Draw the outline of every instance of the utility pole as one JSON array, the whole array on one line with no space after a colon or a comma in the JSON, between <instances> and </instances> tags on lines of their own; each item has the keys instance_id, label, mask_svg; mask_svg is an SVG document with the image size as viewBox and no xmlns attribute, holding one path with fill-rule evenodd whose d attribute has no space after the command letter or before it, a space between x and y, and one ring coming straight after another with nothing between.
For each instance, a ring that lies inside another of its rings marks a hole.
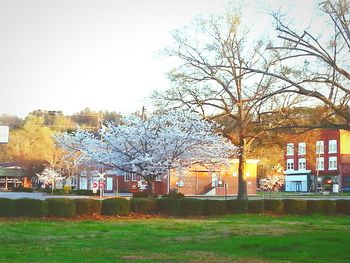
<instances>
[{"instance_id":1,"label":"utility pole","mask_svg":"<svg viewBox=\"0 0 350 263\"><path fill-rule=\"evenodd\" d=\"M318 155L316 165L316 176L314 184L315 190L315 192L317 192L318 184L319 168L320 161L321 149L321 145L319 142L316 146L317 153Z\"/></svg>"}]
</instances>

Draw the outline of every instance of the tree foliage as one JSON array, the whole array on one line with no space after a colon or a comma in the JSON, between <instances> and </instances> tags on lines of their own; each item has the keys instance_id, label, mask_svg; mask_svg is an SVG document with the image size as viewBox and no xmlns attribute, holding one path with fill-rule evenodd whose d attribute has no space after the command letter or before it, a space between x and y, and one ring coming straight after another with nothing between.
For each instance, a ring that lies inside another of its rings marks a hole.
<instances>
[{"instance_id":1,"label":"tree foliage","mask_svg":"<svg viewBox=\"0 0 350 263\"><path fill-rule=\"evenodd\" d=\"M65 133L57 136L57 140L66 150L82 152L85 156L93 162L101 163L106 166L113 167L129 173L134 173L140 176L148 182L149 191L151 191L152 183L157 176L166 174L169 170L174 168L188 166L198 163L205 163L207 164L221 162L234 154L235 147L224 138L213 131L218 126L203 120L199 119L197 115L189 112L177 111L172 111L164 114L153 114L144 118L133 115L124 117L121 124L110 123L100 131L98 136L92 133L86 131L80 130L72 134Z\"/></svg>"},{"instance_id":2,"label":"tree foliage","mask_svg":"<svg viewBox=\"0 0 350 263\"><path fill-rule=\"evenodd\" d=\"M51 185L52 193L55 188L56 183L59 179L60 180L64 179L64 177L52 168L46 167L41 173L37 174L38 180L44 184L45 185Z\"/></svg>"}]
</instances>

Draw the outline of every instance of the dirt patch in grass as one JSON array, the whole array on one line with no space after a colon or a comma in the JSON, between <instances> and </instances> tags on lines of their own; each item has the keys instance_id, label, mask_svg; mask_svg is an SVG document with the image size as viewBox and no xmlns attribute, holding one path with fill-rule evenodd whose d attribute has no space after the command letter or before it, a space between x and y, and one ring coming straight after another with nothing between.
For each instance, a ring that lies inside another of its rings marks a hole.
<instances>
[{"instance_id":1,"label":"dirt patch in grass","mask_svg":"<svg viewBox=\"0 0 350 263\"><path fill-rule=\"evenodd\" d=\"M167 259L168 257L167 255L160 253L156 254L148 255L125 255L121 256L121 259L129 262L145 260L151 260L157 262L165 262L161 259Z\"/></svg>"},{"instance_id":2,"label":"dirt patch in grass","mask_svg":"<svg viewBox=\"0 0 350 263\"><path fill-rule=\"evenodd\" d=\"M231 262L238 263L268 263L273 262L267 260L256 258L249 257L235 258L220 256L212 252L198 251L188 251L184 254L190 258L187 262L192 263L227 263Z\"/></svg>"}]
</instances>

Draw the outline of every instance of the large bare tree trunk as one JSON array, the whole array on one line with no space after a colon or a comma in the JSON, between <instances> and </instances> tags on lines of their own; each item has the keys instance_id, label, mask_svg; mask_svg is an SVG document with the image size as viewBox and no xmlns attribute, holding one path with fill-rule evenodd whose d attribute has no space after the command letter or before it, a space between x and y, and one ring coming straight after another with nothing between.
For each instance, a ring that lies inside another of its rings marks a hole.
<instances>
[{"instance_id":1,"label":"large bare tree trunk","mask_svg":"<svg viewBox=\"0 0 350 263\"><path fill-rule=\"evenodd\" d=\"M239 158L238 171L238 192L237 199L238 199L242 200L247 199L247 190L246 183L245 166L246 156L245 147L246 149L245 141L243 137L243 131L240 131L239 145L240 149L239 154L238 160Z\"/></svg>"}]
</instances>

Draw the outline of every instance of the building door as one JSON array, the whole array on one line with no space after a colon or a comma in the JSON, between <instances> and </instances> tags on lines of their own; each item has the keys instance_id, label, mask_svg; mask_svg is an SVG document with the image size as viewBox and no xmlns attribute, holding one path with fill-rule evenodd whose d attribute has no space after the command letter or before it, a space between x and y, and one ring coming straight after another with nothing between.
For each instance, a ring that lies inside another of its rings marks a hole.
<instances>
[{"instance_id":1,"label":"building door","mask_svg":"<svg viewBox=\"0 0 350 263\"><path fill-rule=\"evenodd\" d=\"M212 187L216 187L218 182L219 177L217 173L213 172L215 173L210 174L212 175Z\"/></svg>"},{"instance_id":2,"label":"building door","mask_svg":"<svg viewBox=\"0 0 350 263\"><path fill-rule=\"evenodd\" d=\"M111 177L107 177L106 180L107 178L106 183L106 190L108 191L112 191L113 189L113 178Z\"/></svg>"},{"instance_id":3,"label":"building door","mask_svg":"<svg viewBox=\"0 0 350 263\"><path fill-rule=\"evenodd\" d=\"M87 190L87 178L85 177L80 177L80 187L78 188L85 190Z\"/></svg>"},{"instance_id":4,"label":"building door","mask_svg":"<svg viewBox=\"0 0 350 263\"><path fill-rule=\"evenodd\" d=\"M302 182L301 181L297 181L296 183L295 181L295 191L297 192L301 192L302 190Z\"/></svg>"}]
</instances>

